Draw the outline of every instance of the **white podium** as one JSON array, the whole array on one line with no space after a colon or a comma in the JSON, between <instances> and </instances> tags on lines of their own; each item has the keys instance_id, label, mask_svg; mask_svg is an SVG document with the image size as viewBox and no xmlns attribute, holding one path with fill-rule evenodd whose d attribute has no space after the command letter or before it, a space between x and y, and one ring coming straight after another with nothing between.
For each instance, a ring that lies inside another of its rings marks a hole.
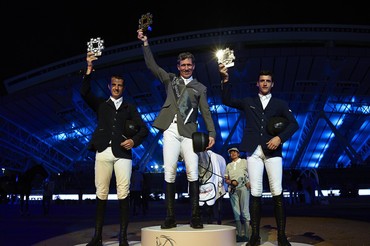
<instances>
[{"instance_id":1,"label":"white podium","mask_svg":"<svg viewBox=\"0 0 370 246\"><path fill-rule=\"evenodd\" d=\"M235 227L226 225L204 224L204 229L194 229L188 225L184 225L178 224L177 227L169 229L162 229L158 226L146 227L141 229L141 246L166 245L170 246L174 245L179 246L206 246L210 245L215 246L236 246L236 231Z\"/></svg>"}]
</instances>

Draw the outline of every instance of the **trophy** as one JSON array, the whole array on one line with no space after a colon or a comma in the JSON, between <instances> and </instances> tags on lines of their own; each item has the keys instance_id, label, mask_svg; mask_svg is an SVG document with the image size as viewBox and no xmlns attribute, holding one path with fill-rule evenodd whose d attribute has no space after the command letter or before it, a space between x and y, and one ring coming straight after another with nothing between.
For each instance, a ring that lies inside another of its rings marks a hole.
<instances>
[{"instance_id":1,"label":"trophy","mask_svg":"<svg viewBox=\"0 0 370 246\"><path fill-rule=\"evenodd\" d=\"M148 12L148 13L142 15L140 19L139 20L139 29L143 29L142 30L144 33L148 31L152 31L152 29L150 25L151 25L153 21L152 20L153 17L151 13Z\"/></svg>"},{"instance_id":2,"label":"trophy","mask_svg":"<svg viewBox=\"0 0 370 246\"><path fill-rule=\"evenodd\" d=\"M225 65L226 67L230 67L234 66L234 59L235 61L234 51L229 49L230 48L225 48L227 49L217 51L216 56L218 58L218 62L219 64L221 63Z\"/></svg>"},{"instance_id":3,"label":"trophy","mask_svg":"<svg viewBox=\"0 0 370 246\"><path fill-rule=\"evenodd\" d=\"M93 52L95 56L100 56L102 55L102 51L104 48L103 43L105 42L99 37L97 38L91 38L89 42L87 44L87 51L89 52Z\"/></svg>"}]
</instances>

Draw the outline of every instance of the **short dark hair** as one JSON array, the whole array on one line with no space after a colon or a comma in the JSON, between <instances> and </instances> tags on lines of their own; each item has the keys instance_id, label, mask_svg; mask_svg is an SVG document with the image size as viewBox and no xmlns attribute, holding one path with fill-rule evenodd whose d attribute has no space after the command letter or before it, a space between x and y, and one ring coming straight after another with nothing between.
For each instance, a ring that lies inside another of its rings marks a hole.
<instances>
[{"instance_id":1,"label":"short dark hair","mask_svg":"<svg viewBox=\"0 0 370 246\"><path fill-rule=\"evenodd\" d=\"M123 76L115 74L116 75L112 75L110 80L108 84L109 88L111 87L112 83L112 79L122 80L124 82L122 83L125 88L125 81Z\"/></svg>"},{"instance_id":2,"label":"short dark hair","mask_svg":"<svg viewBox=\"0 0 370 246\"><path fill-rule=\"evenodd\" d=\"M121 80L123 80L124 82L124 80L123 76L119 75L115 74L117 75L112 75L111 78L115 78Z\"/></svg>"},{"instance_id":3,"label":"short dark hair","mask_svg":"<svg viewBox=\"0 0 370 246\"><path fill-rule=\"evenodd\" d=\"M270 70L261 70L259 74L259 76L271 76L271 80L274 81L273 76L273 72Z\"/></svg>"},{"instance_id":4,"label":"short dark hair","mask_svg":"<svg viewBox=\"0 0 370 246\"><path fill-rule=\"evenodd\" d=\"M193 64L195 63L195 58L193 54L189 52L182 52L184 53L180 53L178 56L177 61L178 65L180 62L181 61L185 59L191 59Z\"/></svg>"}]
</instances>

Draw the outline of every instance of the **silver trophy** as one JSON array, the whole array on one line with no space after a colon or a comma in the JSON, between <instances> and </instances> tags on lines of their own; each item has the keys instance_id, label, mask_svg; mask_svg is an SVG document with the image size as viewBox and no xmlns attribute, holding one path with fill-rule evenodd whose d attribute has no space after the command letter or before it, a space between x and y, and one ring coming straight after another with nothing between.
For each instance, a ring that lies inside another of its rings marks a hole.
<instances>
[{"instance_id":1,"label":"silver trophy","mask_svg":"<svg viewBox=\"0 0 370 246\"><path fill-rule=\"evenodd\" d=\"M99 37L97 38L91 38L89 42L87 44L87 51L89 52L93 52L95 56L100 56L102 55L102 51L104 48L103 43L105 42Z\"/></svg>"},{"instance_id":2,"label":"silver trophy","mask_svg":"<svg viewBox=\"0 0 370 246\"><path fill-rule=\"evenodd\" d=\"M234 51L228 48L227 48L223 50L218 50L216 54L216 56L218 59L218 63L221 64L221 63L225 65L226 67L230 67L234 66L234 59L235 61Z\"/></svg>"}]
</instances>

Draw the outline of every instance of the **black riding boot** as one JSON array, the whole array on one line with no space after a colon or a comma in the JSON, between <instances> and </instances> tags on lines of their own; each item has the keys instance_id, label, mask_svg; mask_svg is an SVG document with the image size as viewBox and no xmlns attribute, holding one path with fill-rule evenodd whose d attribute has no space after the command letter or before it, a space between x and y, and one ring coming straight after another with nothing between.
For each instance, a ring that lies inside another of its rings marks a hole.
<instances>
[{"instance_id":1,"label":"black riding boot","mask_svg":"<svg viewBox=\"0 0 370 246\"><path fill-rule=\"evenodd\" d=\"M162 229L166 229L173 228L177 226L176 223L174 211L175 195L175 184L166 182L166 186L165 199L167 214L164 222L161 226Z\"/></svg>"},{"instance_id":2,"label":"black riding boot","mask_svg":"<svg viewBox=\"0 0 370 246\"><path fill-rule=\"evenodd\" d=\"M278 246L291 246L291 244L289 243L285 234L285 228L286 222L285 209L283 201L283 194L282 194L278 196L273 196L274 210L277 227L278 232L277 233L278 242Z\"/></svg>"},{"instance_id":3,"label":"black riding boot","mask_svg":"<svg viewBox=\"0 0 370 246\"><path fill-rule=\"evenodd\" d=\"M247 246L256 246L260 245L260 241L261 239L259 233L260 226L261 212L261 197L256 197L252 195L251 196L250 212L251 220L251 225L252 233L250 239L247 244Z\"/></svg>"},{"instance_id":4,"label":"black riding boot","mask_svg":"<svg viewBox=\"0 0 370 246\"><path fill-rule=\"evenodd\" d=\"M96 211L95 230L93 238L91 240L86 246L102 246L102 231L104 222L104 218L107 201L108 200L100 200L97 196L96 200L97 204Z\"/></svg>"},{"instance_id":5,"label":"black riding boot","mask_svg":"<svg viewBox=\"0 0 370 246\"><path fill-rule=\"evenodd\" d=\"M199 229L203 228L203 225L200 212L199 203L199 181L191 181L193 182L189 182L189 191L191 206L191 217L190 226L195 229Z\"/></svg>"},{"instance_id":6,"label":"black riding boot","mask_svg":"<svg viewBox=\"0 0 370 246\"><path fill-rule=\"evenodd\" d=\"M124 199L119 199L120 220L120 224L119 241L119 246L129 246L127 238L127 231L129 220L129 199L128 197Z\"/></svg>"}]
</instances>

